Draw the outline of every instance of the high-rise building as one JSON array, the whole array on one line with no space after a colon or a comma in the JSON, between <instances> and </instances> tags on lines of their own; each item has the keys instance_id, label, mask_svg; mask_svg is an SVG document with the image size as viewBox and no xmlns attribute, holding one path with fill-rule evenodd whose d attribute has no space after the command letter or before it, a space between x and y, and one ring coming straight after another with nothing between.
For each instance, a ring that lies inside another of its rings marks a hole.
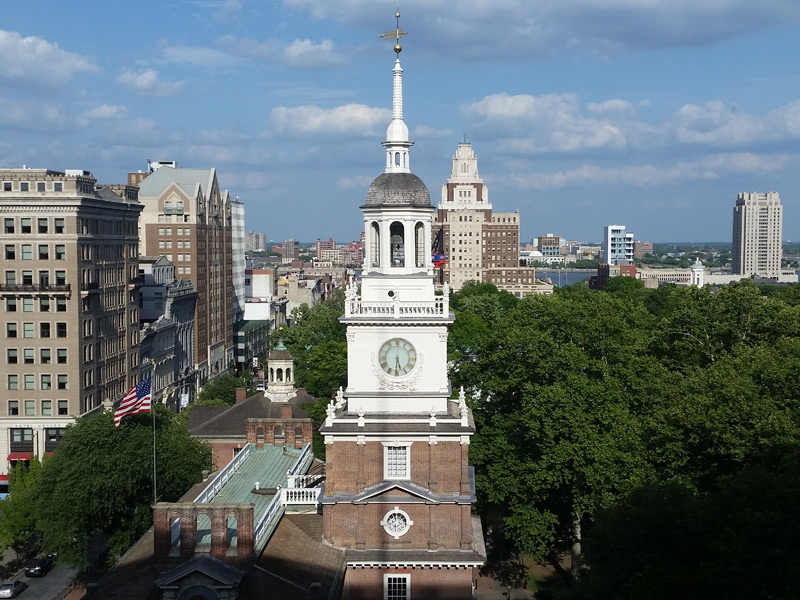
<instances>
[{"instance_id":1,"label":"high-rise building","mask_svg":"<svg viewBox=\"0 0 800 600\"><path fill-rule=\"evenodd\" d=\"M62 429L75 418L101 406L104 400L117 401L138 380L139 366L138 243L137 226L141 209L135 187L123 185L98 185L91 173L81 170L57 171L25 168L0 170L0 210L3 214L2 232L3 271L0 283L4 332L3 339L0 424L0 472L7 473L9 464L53 451L60 441Z\"/></svg>"},{"instance_id":2,"label":"high-rise building","mask_svg":"<svg viewBox=\"0 0 800 600\"><path fill-rule=\"evenodd\" d=\"M290 239L284 241L281 246L282 257L281 262L284 264L290 264L293 260L298 259L300 254L299 243L296 239Z\"/></svg>"},{"instance_id":3,"label":"high-rise building","mask_svg":"<svg viewBox=\"0 0 800 600\"><path fill-rule=\"evenodd\" d=\"M781 274L782 248L782 207L778 192L766 193L739 193L733 213L733 233L732 270L734 274L747 275L756 275L768 278L779 278Z\"/></svg>"},{"instance_id":4,"label":"high-rise building","mask_svg":"<svg viewBox=\"0 0 800 600\"><path fill-rule=\"evenodd\" d=\"M603 259L605 264L612 265L628 264L632 262L634 257L634 234L627 232L625 226L619 225L607 225L604 229L604 234L602 247L603 251Z\"/></svg>"},{"instance_id":5,"label":"high-rise building","mask_svg":"<svg viewBox=\"0 0 800 600\"><path fill-rule=\"evenodd\" d=\"M348 386L328 407L327 418L320 430L326 442L326 482L322 498L324 538L335 547L345 548L344 599L472 598L472 569L485 561L480 520L470 513L475 498L474 477L469 462L469 440L476 428L465 399L451 400L447 370L447 327L453 320L446 296L436 296L431 251L432 208L427 187L410 171L408 130L402 118L402 70L398 57L394 69L393 117L387 131L385 171L370 184L363 207L366 254L360 292L353 285L347 288L343 321L347 325L348 353Z\"/></svg>"},{"instance_id":6,"label":"high-rise building","mask_svg":"<svg viewBox=\"0 0 800 600\"><path fill-rule=\"evenodd\" d=\"M237 197L230 201L231 211L231 249L233 294L232 299L232 314L234 324L244 319L245 305L245 272L246 266L245 243L245 206Z\"/></svg>"},{"instance_id":7,"label":"high-rise building","mask_svg":"<svg viewBox=\"0 0 800 600\"><path fill-rule=\"evenodd\" d=\"M245 252L254 252L265 251L267 242L265 233L254 233L252 230L245 235Z\"/></svg>"},{"instance_id":8,"label":"high-rise building","mask_svg":"<svg viewBox=\"0 0 800 600\"><path fill-rule=\"evenodd\" d=\"M519 296L534 293L551 293L553 288L536 281L534 268L520 267L519 241L520 213L495 213L488 199L488 188L479 176L476 156L468 142L459 143L453 159L451 175L442 189L442 194L433 228L433 236L441 235L442 247L446 260L444 267L444 279L456 292L468 281L487 282Z\"/></svg>"},{"instance_id":9,"label":"high-rise building","mask_svg":"<svg viewBox=\"0 0 800 600\"><path fill-rule=\"evenodd\" d=\"M140 225L141 253L152 256L165 255L175 264L176 277L193 280L197 294L195 317L194 365L197 386L201 386L205 381L226 371L233 362L233 321L232 210L230 197L227 190L220 190L215 169L189 169L163 165L147 173L129 173L129 182L139 185L139 200L144 206Z\"/></svg>"},{"instance_id":10,"label":"high-rise building","mask_svg":"<svg viewBox=\"0 0 800 600\"><path fill-rule=\"evenodd\" d=\"M653 242L639 241L641 240L634 240L634 258L641 259L646 255L653 254L654 250Z\"/></svg>"}]
</instances>

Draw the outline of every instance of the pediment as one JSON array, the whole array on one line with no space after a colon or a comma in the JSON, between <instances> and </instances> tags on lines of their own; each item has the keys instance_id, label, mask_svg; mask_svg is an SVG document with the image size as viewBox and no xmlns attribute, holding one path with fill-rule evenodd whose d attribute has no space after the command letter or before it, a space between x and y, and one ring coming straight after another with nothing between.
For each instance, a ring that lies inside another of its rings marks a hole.
<instances>
[{"instance_id":1,"label":"pediment","mask_svg":"<svg viewBox=\"0 0 800 600\"><path fill-rule=\"evenodd\" d=\"M398 481L385 481L381 483L367 488L361 493L355 496L353 503L357 504L371 502L384 502L388 503L395 502L423 503L439 504L438 498L427 489L410 482Z\"/></svg>"}]
</instances>

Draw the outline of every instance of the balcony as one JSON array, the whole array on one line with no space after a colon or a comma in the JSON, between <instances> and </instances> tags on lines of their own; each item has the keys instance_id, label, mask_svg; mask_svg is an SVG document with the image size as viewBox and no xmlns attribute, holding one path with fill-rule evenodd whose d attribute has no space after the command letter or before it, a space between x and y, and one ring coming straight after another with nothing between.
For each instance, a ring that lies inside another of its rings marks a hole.
<instances>
[{"instance_id":1,"label":"balcony","mask_svg":"<svg viewBox=\"0 0 800 600\"><path fill-rule=\"evenodd\" d=\"M164 210L164 214L167 215L183 215L184 213L184 208L182 207L165 207Z\"/></svg>"},{"instance_id":2,"label":"balcony","mask_svg":"<svg viewBox=\"0 0 800 600\"><path fill-rule=\"evenodd\" d=\"M100 286L99 282L85 282L81 284L81 290L82 292L87 291L92 291L99 290Z\"/></svg>"}]
</instances>

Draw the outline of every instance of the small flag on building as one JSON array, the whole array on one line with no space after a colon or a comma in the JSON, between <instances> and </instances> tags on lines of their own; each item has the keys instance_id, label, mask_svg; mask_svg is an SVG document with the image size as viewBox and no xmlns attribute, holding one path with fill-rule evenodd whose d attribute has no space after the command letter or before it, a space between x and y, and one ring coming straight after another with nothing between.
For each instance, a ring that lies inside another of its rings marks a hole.
<instances>
[{"instance_id":1,"label":"small flag on building","mask_svg":"<svg viewBox=\"0 0 800 600\"><path fill-rule=\"evenodd\" d=\"M130 415L135 415L144 412L150 412L151 408L151 378L148 378L131 388L126 394L114 414L115 427L119 427L121 419Z\"/></svg>"}]
</instances>

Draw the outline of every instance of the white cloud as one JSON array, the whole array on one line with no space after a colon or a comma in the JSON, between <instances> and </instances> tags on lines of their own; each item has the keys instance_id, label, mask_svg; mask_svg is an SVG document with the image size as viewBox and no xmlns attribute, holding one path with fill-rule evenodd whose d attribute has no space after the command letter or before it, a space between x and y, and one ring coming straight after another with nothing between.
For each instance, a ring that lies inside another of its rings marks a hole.
<instances>
[{"instance_id":1,"label":"white cloud","mask_svg":"<svg viewBox=\"0 0 800 600\"><path fill-rule=\"evenodd\" d=\"M95 72L99 70L88 57L63 50L57 45L38 37L23 37L17 32L0 30L0 79L7 79L19 82L34 82L39 85L63 85L75 75L82 72Z\"/></svg>"},{"instance_id":2,"label":"white cloud","mask_svg":"<svg viewBox=\"0 0 800 600\"><path fill-rule=\"evenodd\" d=\"M162 49L163 60L169 63L188 64L202 69L227 67L242 64L242 60L239 58L223 51L213 48L194 46L168 46Z\"/></svg>"},{"instance_id":3,"label":"white cloud","mask_svg":"<svg viewBox=\"0 0 800 600\"><path fill-rule=\"evenodd\" d=\"M584 164L571 170L548 173L539 173L511 174L508 179L516 188L541 190L574 186L601 185L630 185L643 188L654 187L691 181L714 180L733 174L749 173L778 172L791 165L800 162L798 158L787 154L761 155L750 153L725 153L711 155L692 162L680 162L670 166L660 167L649 165L631 165L607 168L591 164Z\"/></svg>"},{"instance_id":4,"label":"white cloud","mask_svg":"<svg viewBox=\"0 0 800 600\"><path fill-rule=\"evenodd\" d=\"M63 130L67 128L68 119L62 106L54 103L45 103L26 101L18 101L0 97L0 126L6 128L33 131L44 131Z\"/></svg>"},{"instance_id":5,"label":"white cloud","mask_svg":"<svg viewBox=\"0 0 800 600\"><path fill-rule=\"evenodd\" d=\"M272 110L270 116L271 131L280 135L293 136L306 136L313 135L327 137L332 135L336 137L357 135L362 136L371 136L376 134L379 126L388 123L391 117L390 109L375 108L360 104L349 104L328 109L313 105L293 107L278 107Z\"/></svg>"},{"instance_id":6,"label":"white cloud","mask_svg":"<svg viewBox=\"0 0 800 600\"><path fill-rule=\"evenodd\" d=\"M127 109L125 106L104 104L85 111L78 116L77 121L78 125L84 127L89 125L95 121L106 121L119 119L127 113Z\"/></svg>"},{"instance_id":7,"label":"white cloud","mask_svg":"<svg viewBox=\"0 0 800 600\"><path fill-rule=\"evenodd\" d=\"M170 82L164 81L159 78L158 72L152 69L146 69L139 71L131 71L127 70L121 73L117 79L118 83L142 95L162 97L171 96L177 93L184 84L184 82Z\"/></svg>"},{"instance_id":8,"label":"white cloud","mask_svg":"<svg viewBox=\"0 0 800 600\"><path fill-rule=\"evenodd\" d=\"M453 133L452 129L438 129L422 125L421 125L414 128L411 134L412 139L439 139L452 137Z\"/></svg>"},{"instance_id":9,"label":"white cloud","mask_svg":"<svg viewBox=\"0 0 800 600\"><path fill-rule=\"evenodd\" d=\"M296 39L288 44L272 39L260 41L228 35L219 38L216 43L226 52L237 57L270 61L275 63L293 67L313 69L344 65L349 62L330 39L323 39L319 44L307 39Z\"/></svg>"},{"instance_id":10,"label":"white cloud","mask_svg":"<svg viewBox=\"0 0 800 600\"><path fill-rule=\"evenodd\" d=\"M339 178L337 182L337 187L340 189L365 191L375 178L373 176L366 176L343 177Z\"/></svg>"}]
</instances>

